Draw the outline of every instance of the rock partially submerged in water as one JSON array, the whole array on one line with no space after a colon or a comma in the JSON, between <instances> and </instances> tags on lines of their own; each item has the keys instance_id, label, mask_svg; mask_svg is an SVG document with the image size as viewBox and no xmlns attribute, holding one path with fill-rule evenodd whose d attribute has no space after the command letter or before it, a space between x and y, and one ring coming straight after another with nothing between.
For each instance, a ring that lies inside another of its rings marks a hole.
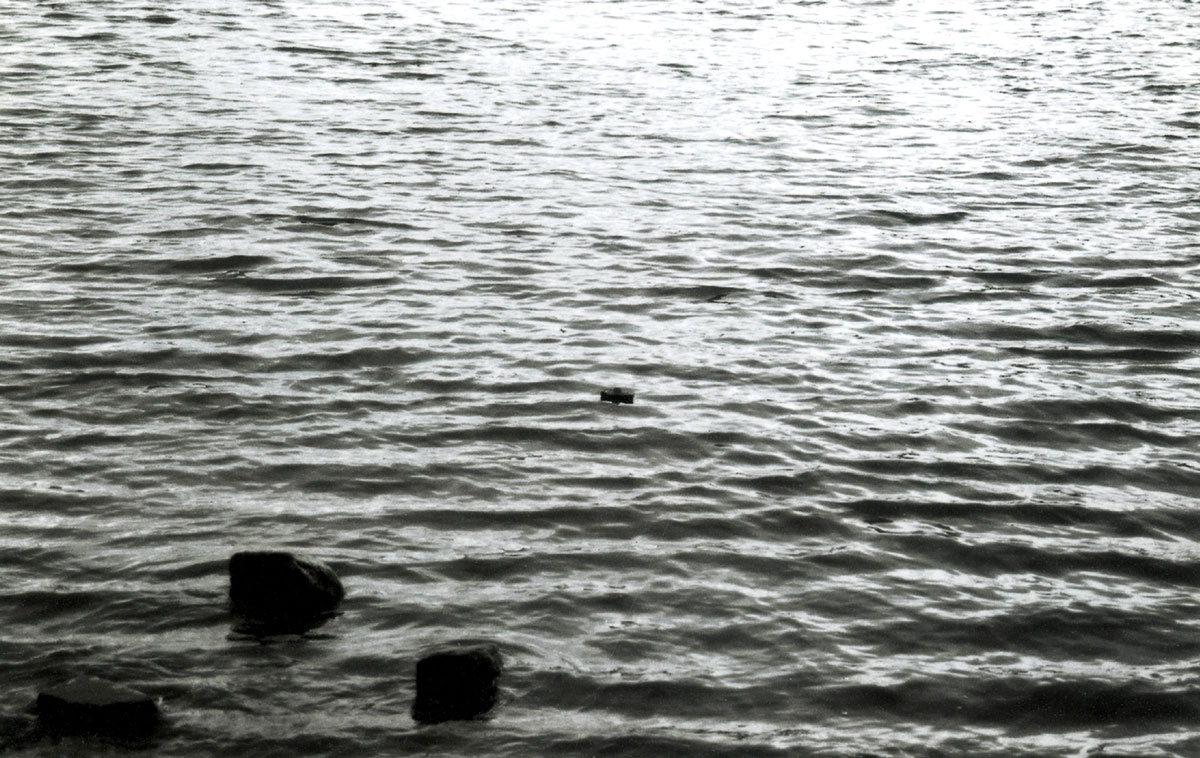
<instances>
[{"instance_id":1,"label":"rock partially submerged in water","mask_svg":"<svg viewBox=\"0 0 1200 758\"><path fill-rule=\"evenodd\" d=\"M149 735L157 726L159 719L159 710L152 698L136 690L98 678L84 676L73 679L59 686L47 689L37 695L36 708L39 719L46 731L71 734L94 733L124 737L137 737Z\"/></svg>"},{"instance_id":2,"label":"rock partially submerged in water","mask_svg":"<svg viewBox=\"0 0 1200 758\"><path fill-rule=\"evenodd\" d=\"M632 389L620 387L613 387L601 390L600 397L601 401L611 402L615 404L627 403L631 405L634 401L634 392Z\"/></svg>"},{"instance_id":3,"label":"rock partially submerged in water","mask_svg":"<svg viewBox=\"0 0 1200 758\"><path fill-rule=\"evenodd\" d=\"M449 720L470 719L488 712L495 704L498 694L498 680L503 668L501 655L496 645L487 643L450 643L425 652L416 665L416 695L412 710L413 720L423 723L436 723Z\"/></svg>"},{"instance_id":4,"label":"rock partially submerged in water","mask_svg":"<svg viewBox=\"0 0 1200 758\"><path fill-rule=\"evenodd\" d=\"M337 608L345 594L342 584L332 569L318 561L287 552L267 551L248 551L234 554L229 563L231 609L248 627L263 633L299 633L319 626L334 616Z\"/></svg>"}]
</instances>

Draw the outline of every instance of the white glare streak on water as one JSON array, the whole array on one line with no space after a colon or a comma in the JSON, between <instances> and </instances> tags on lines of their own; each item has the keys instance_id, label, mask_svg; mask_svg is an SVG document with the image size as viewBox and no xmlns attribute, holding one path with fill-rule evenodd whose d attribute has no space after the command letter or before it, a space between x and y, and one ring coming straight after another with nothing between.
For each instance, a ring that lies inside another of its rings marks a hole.
<instances>
[{"instance_id":1,"label":"white glare streak on water","mask_svg":"<svg viewBox=\"0 0 1200 758\"><path fill-rule=\"evenodd\" d=\"M83 671L120 680L161 698L168 719L152 747L156 755L306 755L1185 756L1200 753L1198 462L1200 19L1194 2L582 2L196 2L177 6L114 1L0 4L0 555L5 577L0 616L0 749L46 755L110 753L103 741L38 736L24 708L38 688ZM332 563L349 588L343 616L310 637L260 645L228 636L226 559L256 546L306 551ZM494 640L507 657L503 702L488 720L420 728L410 720L412 665L421 647L459 637ZM600 388L634 387L635 405L600 404Z\"/></svg>"}]
</instances>

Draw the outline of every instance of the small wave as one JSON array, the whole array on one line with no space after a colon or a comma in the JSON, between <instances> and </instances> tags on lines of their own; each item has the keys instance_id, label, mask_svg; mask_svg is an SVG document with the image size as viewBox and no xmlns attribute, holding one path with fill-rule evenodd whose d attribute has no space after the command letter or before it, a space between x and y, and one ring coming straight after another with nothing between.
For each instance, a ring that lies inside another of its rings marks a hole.
<instances>
[{"instance_id":1,"label":"small wave","mask_svg":"<svg viewBox=\"0 0 1200 758\"><path fill-rule=\"evenodd\" d=\"M834 117L827 114L768 114L764 118L798 121L804 122L811 121L831 121Z\"/></svg>"},{"instance_id":2,"label":"small wave","mask_svg":"<svg viewBox=\"0 0 1200 758\"><path fill-rule=\"evenodd\" d=\"M962 211L956 211L926 214L882 209L870 211L864 214L859 214L838 218L843 222L885 227L894 226L916 226L954 223L969 218L969 213Z\"/></svg>"},{"instance_id":3,"label":"small wave","mask_svg":"<svg viewBox=\"0 0 1200 758\"><path fill-rule=\"evenodd\" d=\"M1049 277L1045 281L1045 285L1053 287L1076 288L1116 289L1142 287L1156 287L1167 286L1166 282L1156 277L1148 275L1138 275L1098 277L1092 277L1073 275Z\"/></svg>"},{"instance_id":4,"label":"small wave","mask_svg":"<svg viewBox=\"0 0 1200 758\"><path fill-rule=\"evenodd\" d=\"M250 169L259 168L259 164L243 163L213 162L199 162L182 165L181 168L188 171L215 172L235 172Z\"/></svg>"},{"instance_id":5,"label":"small wave","mask_svg":"<svg viewBox=\"0 0 1200 758\"><path fill-rule=\"evenodd\" d=\"M24 488L26 489L0 489L0 511L27 511L35 513L85 514L105 508L115 502L115 498L101 494L55 490Z\"/></svg>"},{"instance_id":6,"label":"small wave","mask_svg":"<svg viewBox=\"0 0 1200 758\"><path fill-rule=\"evenodd\" d=\"M986 171L984 172L979 172L968 175L969 178L982 179L994 181L1008 181L1017 179L1019 175L1008 172L998 171Z\"/></svg>"},{"instance_id":7,"label":"small wave","mask_svg":"<svg viewBox=\"0 0 1200 758\"><path fill-rule=\"evenodd\" d=\"M158 366L174 361L183 353L177 348L169 347L148 350L98 351L45 351L27 364L27 368L77 371L85 376L94 372L102 372L106 369L132 367Z\"/></svg>"},{"instance_id":8,"label":"small wave","mask_svg":"<svg viewBox=\"0 0 1200 758\"><path fill-rule=\"evenodd\" d=\"M987 723L1007 724L1014 728L1033 730L1073 728L1092 728L1160 722L1192 725L1200 716L1200 693L1192 691L1176 691L1146 682L1133 682L1122 684L1090 679L1070 679L1047 682L1034 682L1014 678L988 682L991 694L968 706L977 720Z\"/></svg>"},{"instance_id":9,"label":"small wave","mask_svg":"<svg viewBox=\"0 0 1200 758\"><path fill-rule=\"evenodd\" d=\"M354 59L355 53L346 50L308 45L278 45L271 48L277 52L290 53L300 55L311 55L341 59Z\"/></svg>"},{"instance_id":10,"label":"small wave","mask_svg":"<svg viewBox=\"0 0 1200 758\"><path fill-rule=\"evenodd\" d=\"M1142 90L1156 94L1179 94L1190 90L1192 85L1181 83L1152 83L1144 86Z\"/></svg>"},{"instance_id":11,"label":"small wave","mask_svg":"<svg viewBox=\"0 0 1200 758\"><path fill-rule=\"evenodd\" d=\"M1003 612L968 618L954 618L919 614L911 618L880 625L872 634L904 646L931 652L954 650L959 654L1003 651L1022 656L1034 656L1048 660L1123 660L1133 664L1155 665L1168 661L1191 659L1200 654L1200 642L1185 624L1167 614L1105 607L1077 607L1069 608L1014 608Z\"/></svg>"},{"instance_id":12,"label":"small wave","mask_svg":"<svg viewBox=\"0 0 1200 758\"><path fill-rule=\"evenodd\" d=\"M856 472L855 480L881 487L894 487L901 483L910 486L929 486L936 482L947 482L964 488L979 482L1017 484L1083 485L1137 488L1145 490L1183 494L1200 490L1200 471L1168 464L1125 468L1106 465L1087 465L1068 467L1056 467L1044 464L1007 464L976 461L921 460L902 458L833 459L828 459Z\"/></svg>"},{"instance_id":13,"label":"small wave","mask_svg":"<svg viewBox=\"0 0 1200 758\"><path fill-rule=\"evenodd\" d=\"M1069 164L1075 162L1078 158L1071 156L1053 156L1044 158L1033 158L1019 161L1015 164L1023 167L1040 168Z\"/></svg>"},{"instance_id":14,"label":"small wave","mask_svg":"<svg viewBox=\"0 0 1200 758\"><path fill-rule=\"evenodd\" d=\"M1200 560L1179 560L1108 550L1099 551L1077 550L1069 552L1035 547L1015 541L970 542L954 537L922 533L888 534L881 538L884 545L900 551L922 565L953 568L982 576L992 577L1008 574L1033 574L1044 577L1063 577L1081 572L1155 584L1167 583L1192 588L1200 587Z\"/></svg>"},{"instance_id":15,"label":"small wave","mask_svg":"<svg viewBox=\"0 0 1200 758\"><path fill-rule=\"evenodd\" d=\"M17 333L0 334L0 345L11 347L36 347L44 350L49 349L65 350L107 343L111 341L109 337L90 335L51 333L35 332ZM13 367L17 364L7 364Z\"/></svg>"},{"instance_id":16,"label":"small wave","mask_svg":"<svg viewBox=\"0 0 1200 758\"><path fill-rule=\"evenodd\" d=\"M913 679L891 685L858 684L838 685L814 689L812 697L830 711L873 710L924 722L940 723L950 719L1033 731L1104 727L1162 722L1188 726L1200 715L1200 693L1172 690L1144 682L1121 684L1089 679L1067 679L1056 681L1036 681L1018 677L996 677L952 682L930 679ZM946 709L946 702L955 702L955 709Z\"/></svg>"},{"instance_id":17,"label":"small wave","mask_svg":"<svg viewBox=\"0 0 1200 758\"><path fill-rule=\"evenodd\" d=\"M448 111L424 109L420 109L413 112L416 115L435 118L480 118L480 114L462 111Z\"/></svg>"},{"instance_id":18,"label":"small wave","mask_svg":"<svg viewBox=\"0 0 1200 758\"><path fill-rule=\"evenodd\" d=\"M1024 355L1047 359L1069 361L1098 362L1165 363L1186 360L1192 356L1192 352L1138 348L1103 350L1092 350L1080 348L1048 348L1008 347L1007 351L1016 355Z\"/></svg>"},{"instance_id":19,"label":"small wave","mask_svg":"<svg viewBox=\"0 0 1200 758\"><path fill-rule=\"evenodd\" d=\"M1084 449L1133 449L1144 444L1167 448L1187 448L1195 444L1195 438L1184 435L1177 435L1120 422L1047 422L1033 418L990 425L965 422L953 423L954 428L973 434L985 434L1007 442L1037 446L1057 450Z\"/></svg>"},{"instance_id":20,"label":"small wave","mask_svg":"<svg viewBox=\"0 0 1200 758\"><path fill-rule=\"evenodd\" d=\"M457 125L444 125L440 126L428 125L413 125L404 129L405 133L415 135L469 134L478 133L485 133L487 130L480 128L469 128Z\"/></svg>"},{"instance_id":21,"label":"small wave","mask_svg":"<svg viewBox=\"0 0 1200 758\"><path fill-rule=\"evenodd\" d=\"M396 277L314 276L288 277L269 277L238 274L223 275L207 280L211 286L222 289L235 290L246 290L268 294L302 295L309 296L318 295L348 290L358 290L374 287L381 287L393 284L397 281Z\"/></svg>"},{"instance_id":22,"label":"small wave","mask_svg":"<svg viewBox=\"0 0 1200 758\"><path fill-rule=\"evenodd\" d=\"M78 191L96 186L94 182L78 179L63 177L49 177L38 179L13 179L0 182L0 186L6 189L25 190L45 190Z\"/></svg>"},{"instance_id":23,"label":"small wave","mask_svg":"<svg viewBox=\"0 0 1200 758\"><path fill-rule=\"evenodd\" d=\"M543 425L498 424L473 427L460 427L441 430L429 435L428 442L440 444L454 444L466 442L489 442L518 445L532 445L542 448L600 454L621 451L626 454L636 450L647 457L680 460L701 460L709 454L710 448L686 432L662 429L650 426L628 427L615 431L607 432L548 427Z\"/></svg>"},{"instance_id":24,"label":"small wave","mask_svg":"<svg viewBox=\"0 0 1200 758\"><path fill-rule=\"evenodd\" d=\"M733 755L743 758L793 758L809 753L805 750L798 752L794 749L761 744L754 738L762 738L754 729L732 728L723 731L717 728L705 729L702 733L688 736L649 731L633 732L624 727L617 730L604 728L603 724L589 722L571 726L570 732L548 732L529 744L535 747L524 752L555 758L571 758L575 756L611 756L615 758L635 758L641 756L687 756L691 758L726 758Z\"/></svg>"},{"instance_id":25,"label":"small wave","mask_svg":"<svg viewBox=\"0 0 1200 758\"><path fill-rule=\"evenodd\" d=\"M726 715L731 707L731 700L741 700L744 695L736 688L696 679L646 679L631 681L614 681L565 671L551 671L529 675L525 698L532 705L572 710L598 710L633 716L652 714L659 716L700 716L706 714L719 717Z\"/></svg>"},{"instance_id":26,"label":"small wave","mask_svg":"<svg viewBox=\"0 0 1200 758\"><path fill-rule=\"evenodd\" d=\"M933 277L923 276L892 276L852 274L835 277L829 282L829 286L837 288L845 293L858 292L878 293L892 290L925 289L931 289L940 285L942 280Z\"/></svg>"},{"instance_id":27,"label":"small wave","mask_svg":"<svg viewBox=\"0 0 1200 758\"><path fill-rule=\"evenodd\" d=\"M721 482L724 486L748 489L760 493L780 496L791 495L799 495L819 490L823 480L819 472L813 471L805 471L788 474L772 474L749 477L726 478Z\"/></svg>"},{"instance_id":28,"label":"small wave","mask_svg":"<svg viewBox=\"0 0 1200 758\"><path fill-rule=\"evenodd\" d=\"M1010 324L986 323L961 323L950 326L945 332L954 336L983 340L1033 342L1037 341L1065 343L1084 346L1104 345L1133 351L1148 350L1151 359L1161 352L1163 358L1176 359L1187 356L1193 350L1200 348L1200 332L1186 329L1131 329L1104 323L1076 323L1036 328ZM1012 351L1039 350L1026 346L1012 346Z\"/></svg>"},{"instance_id":29,"label":"small wave","mask_svg":"<svg viewBox=\"0 0 1200 758\"><path fill-rule=\"evenodd\" d=\"M240 233L238 229L229 227L196 225L186 227L162 229L145 232L145 236L152 238L169 240L176 239L189 239L220 235L228 235Z\"/></svg>"},{"instance_id":30,"label":"small wave","mask_svg":"<svg viewBox=\"0 0 1200 758\"><path fill-rule=\"evenodd\" d=\"M563 536L576 537L583 535L609 537L613 531L628 535L638 528L645 528L652 521L638 510L625 506L610 506L589 503L585 506L552 506L541 508L489 508L482 510L462 508L426 508L407 510L403 518L405 525L435 529L493 531L503 529L553 529Z\"/></svg>"},{"instance_id":31,"label":"small wave","mask_svg":"<svg viewBox=\"0 0 1200 758\"><path fill-rule=\"evenodd\" d=\"M80 35L55 35L55 39L73 42L77 41L90 42L112 42L120 39L120 35L113 32L96 32Z\"/></svg>"},{"instance_id":32,"label":"small wave","mask_svg":"<svg viewBox=\"0 0 1200 758\"><path fill-rule=\"evenodd\" d=\"M388 229L396 229L409 230L419 228L408 223L358 217L342 216L328 216L296 215L295 220L300 223L327 226L352 225Z\"/></svg>"},{"instance_id":33,"label":"small wave","mask_svg":"<svg viewBox=\"0 0 1200 758\"><path fill-rule=\"evenodd\" d=\"M718 302L729 296L742 292L738 288L718 285L694 285L688 286L658 287L631 291L634 293L656 299L683 299L701 302ZM611 296L632 293L618 291L598 291L595 293L604 296Z\"/></svg>"},{"instance_id":34,"label":"small wave","mask_svg":"<svg viewBox=\"0 0 1200 758\"><path fill-rule=\"evenodd\" d=\"M335 227L348 225L384 229L390 229L411 230L420 228L409 223L354 215L336 215L261 213L253 215L256 220L314 226Z\"/></svg>"},{"instance_id":35,"label":"small wave","mask_svg":"<svg viewBox=\"0 0 1200 758\"><path fill-rule=\"evenodd\" d=\"M275 259L269 256L246 254L234 254L230 255L197 258L160 259L149 262L151 267L164 273L196 273L203 274L245 270L255 268L273 263Z\"/></svg>"},{"instance_id":36,"label":"small wave","mask_svg":"<svg viewBox=\"0 0 1200 758\"><path fill-rule=\"evenodd\" d=\"M887 257L860 261L846 262L843 271L832 271L828 269L775 267L751 269L748 273L763 279L796 281L804 286L822 289L838 290L839 294L862 293L876 294L892 290L917 290L932 289L944 283L944 278L917 273L873 274L852 272L850 268L894 268L895 262Z\"/></svg>"},{"instance_id":37,"label":"small wave","mask_svg":"<svg viewBox=\"0 0 1200 758\"><path fill-rule=\"evenodd\" d=\"M444 74L419 71L415 71L408 69L400 69L383 74L383 78L390 79L414 80L420 81L431 80L443 78Z\"/></svg>"},{"instance_id":38,"label":"small wave","mask_svg":"<svg viewBox=\"0 0 1200 758\"><path fill-rule=\"evenodd\" d=\"M1041 272L1019 271L988 271L984 272L973 272L968 275L972 278L989 284L1008 285L1021 285L1034 284L1045 280L1050 274Z\"/></svg>"},{"instance_id":39,"label":"small wave","mask_svg":"<svg viewBox=\"0 0 1200 758\"><path fill-rule=\"evenodd\" d=\"M1037 531L1059 528L1083 529L1126 538L1159 538L1164 534L1186 534L1194 528L1200 528L1200 514L1183 513L1166 509L1131 512L1057 503L1023 502L997 503L900 499L867 499L847 503L841 507L872 525L889 524L902 519L913 520L932 525L973 525L979 528L989 525L1002 526L1025 526Z\"/></svg>"},{"instance_id":40,"label":"small wave","mask_svg":"<svg viewBox=\"0 0 1200 758\"><path fill-rule=\"evenodd\" d=\"M10 106L8 107L0 107L0 116L9 119L26 118L36 121L43 121L54 117L58 112L51 109L29 106ZM42 161L60 159L67 156L67 152L51 151L43 151L26 157ZM49 66L23 66L38 75ZM9 72L6 76L12 76Z\"/></svg>"},{"instance_id":41,"label":"small wave","mask_svg":"<svg viewBox=\"0 0 1200 758\"><path fill-rule=\"evenodd\" d=\"M1090 418L1111 420L1124 423L1145 422L1161 424L1175 421L1200 419L1200 408L1181 406L1175 407L1146 402L1140 402L1115 398L1078 399L1073 398L1022 400L978 407L974 409L977 414L1003 418L1028 418L1051 422L1070 423Z\"/></svg>"},{"instance_id":42,"label":"small wave","mask_svg":"<svg viewBox=\"0 0 1200 758\"><path fill-rule=\"evenodd\" d=\"M57 590L53 591L27 591L20 593L19 600L13 607L13 612L9 617L13 624L37 623L53 626L102 609L117 599L118 593L101 590L78 590L72 591Z\"/></svg>"},{"instance_id":43,"label":"small wave","mask_svg":"<svg viewBox=\"0 0 1200 758\"><path fill-rule=\"evenodd\" d=\"M603 552L532 552L518 555L478 556L459 557L444 561L431 561L421 564L421 568L448 579L459 581L473 581L483 579L491 581L507 578L528 578L551 575L568 575L574 572L612 570L646 570L663 576L664 566L657 557L639 553L608 550ZM548 602L548 598L540 598L537 602Z\"/></svg>"},{"instance_id":44,"label":"small wave","mask_svg":"<svg viewBox=\"0 0 1200 758\"><path fill-rule=\"evenodd\" d=\"M62 434L45 437L41 443L48 449L64 452L73 452L83 450L93 450L99 447L119 447L130 448L137 439L136 435L116 434L100 431L90 431L90 432Z\"/></svg>"},{"instance_id":45,"label":"small wave","mask_svg":"<svg viewBox=\"0 0 1200 758\"><path fill-rule=\"evenodd\" d=\"M426 359L432 354L424 351L395 347L364 347L350 350L294 354L271 361L266 362L264 366L266 370L287 372L300 371L342 371L371 368L404 366Z\"/></svg>"}]
</instances>

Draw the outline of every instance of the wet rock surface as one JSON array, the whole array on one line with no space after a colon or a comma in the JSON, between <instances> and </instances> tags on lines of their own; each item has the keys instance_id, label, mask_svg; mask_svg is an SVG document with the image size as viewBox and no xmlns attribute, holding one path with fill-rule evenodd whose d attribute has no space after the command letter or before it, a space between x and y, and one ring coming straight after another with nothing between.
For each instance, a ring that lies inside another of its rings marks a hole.
<instances>
[{"instance_id":1,"label":"wet rock surface","mask_svg":"<svg viewBox=\"0 0 1200 758\"><path fill-rule=\"evenodd\" d=\"M231 611L243 622L242 627L266 633L299 633L319 626L337 614L336 610L345 595L344 587L332 569L320 561L280 551L247 551L234 554L229 562Z\"/></svg>"},{"instance_id":2,"label":"wet rock surface","mask_svg":"<svg viewBox=\"0 0 1200 758\"><path fill-rule=\"evenodd\" d=\"M416 697L412 710L413 719L422 723L436 723L451 720L470 719L488 712L496 703L498 695L498 681L503 669L502 659L497 645L486 643L450 643L426 651L416 664Z\"/></svg>"},{"instance_id":3,"label":"wet rock surface","mask_svg":"<svg viewBox=\"0 0 1200 758\"><path fill-rule=\"evenodd\" d=\"M626 403L631 405L634 401L634 390L629 388L619 387L610 387L602 390L600 394L601 401L617 404Z\"/></svg>"}]
</instances>

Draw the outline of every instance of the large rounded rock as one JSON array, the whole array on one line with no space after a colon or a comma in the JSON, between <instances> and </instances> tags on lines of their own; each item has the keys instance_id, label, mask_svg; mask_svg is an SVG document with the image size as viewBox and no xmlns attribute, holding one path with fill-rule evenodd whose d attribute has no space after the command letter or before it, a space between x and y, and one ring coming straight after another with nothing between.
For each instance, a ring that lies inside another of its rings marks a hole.
<instances>
[{"instance_id":1,"label":"large rounded rock","mask_svg":"<svg viewBox=\"0 0 1200 758\"><path fill-rule=\"evenodd\" d=\"M59 686L46 689L38 694L36 705L39 720L48 731L66 733L96 733L127 737L145 736L154 730L159 720L159 711L152 698L136 690L95 677L78 677Z\"/></svg>"},{"instance_id":2,"label":"large rounded rock","mask_svg":"<svg viewBox=\"0 0 1200 758\"><path fill-rule=\"evenodd\" d=\"M318 626L332 617L345 594L343 586L334 572L323 563L286 552L256 551L235 553L229 563L231 609L252 627L268 632L301 632Z\"/></svg>"},{"instance_id":3,"label":"large rounded rock","mask_svg":"<svg viewBox=\"0 0 1200 758\"><path fill-rule=\"evenodd\" d=\"M502 671L502 660L498 648L492 644L451 643L427 651L416 664L416 695L412 711L413 720L423 723L435 723L449 720L469 719L487 712L495 705L498 694L498 679Z\"/></svg>"}]
</instances>

